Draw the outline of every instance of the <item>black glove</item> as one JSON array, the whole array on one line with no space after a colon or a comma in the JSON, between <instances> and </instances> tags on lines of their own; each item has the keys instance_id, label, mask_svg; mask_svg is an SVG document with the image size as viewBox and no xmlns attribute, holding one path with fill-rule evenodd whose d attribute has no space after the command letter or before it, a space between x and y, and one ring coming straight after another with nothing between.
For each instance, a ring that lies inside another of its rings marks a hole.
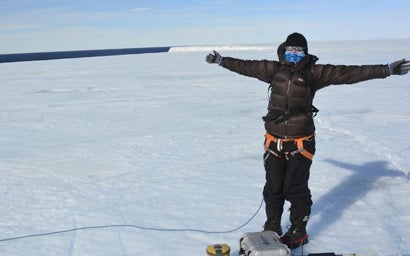
<instances>
[{"instance_id":1,"label":"black glove","mask_svg":"<svg viewBox=\"0 0 410 256\"><path fill-rule=\"evenodd\" d=\"M217 52L214 49L214 54L211 54L211 53L206 56L206 62L211 63L209 64L213 63L216 63L220 65L222 61L223 57Z\"/></svg>"},{"instance_id":2,"label":"black glove","mask_svg":"<svg viewBox=\"0 0 410 256\"><path fill-rule=\"evenodd\" d=\"M406 60L407 59L403 59L389 64L388 65L390 71L390 75L403 75L408 73L410 69L410 61Z\"/></svg>"}]
</instances>

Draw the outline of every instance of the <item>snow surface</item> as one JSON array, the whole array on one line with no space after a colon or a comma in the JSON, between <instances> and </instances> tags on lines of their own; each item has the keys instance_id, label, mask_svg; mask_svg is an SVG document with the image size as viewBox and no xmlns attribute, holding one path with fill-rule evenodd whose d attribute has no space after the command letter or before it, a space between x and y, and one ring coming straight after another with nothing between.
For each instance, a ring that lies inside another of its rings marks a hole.
<instances>
[{"instance_id":1,"label":"snow surface","mask_svg":"<svg viewBox=\"0 0 410 256\"><path fill-rule=\"evenodd\" d=\"M2 196L0 211L0 255L206 255L207 244L226 243L231 246L231 255L237 255L239 248L238 241L244 232L261 231L265 216L263 209L244 227L232 232L214 233L191 231L173 231L169 229L191 229L222 232L235 229L243 224L256 212L261 201L264 176L262 157L264 128L261 118L265 113L267 102L267 85L255 79L244 77L204 62L209 49L218 49L222 55L248 59L276 59L276 44L257 46L227 46L179 47L168 53L0 64L0 192ZM327 252L389 255L410 253L410 146L410 110L409 103L410 75L369 81L354 85L331 86L317 93L314 105L321 110L316 118L317 132L317 151L311 171L310 185L315 203L308 229L310 241L304 248L303 253ZM384 64L410 56L410 40L312 42L309 50L320 58L319 63L348 64ZM68 230L79 229L75 231L9 240L4 239ZM137 225L85 229L81 228L106 225ZM289 225L288 212L284 212L283 227Z\"/></svg>"}]
</instances>

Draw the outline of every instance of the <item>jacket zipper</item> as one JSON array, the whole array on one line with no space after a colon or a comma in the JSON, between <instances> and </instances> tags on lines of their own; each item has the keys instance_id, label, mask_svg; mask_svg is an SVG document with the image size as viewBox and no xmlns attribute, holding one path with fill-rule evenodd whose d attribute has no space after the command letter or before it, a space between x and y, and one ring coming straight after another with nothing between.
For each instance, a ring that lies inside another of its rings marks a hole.
<instances>
[{"instance_id":1,"label":"jacket zipper","mask_svg":"<svg viewBox=\"0 0 410 256\"><path fill-rule=\"evenodd\" d=\"M286 101L285 105L287 110L289 108L288 103L288 98L290 89L290 85L291 81L290 78L289 78L287 86L286 97ZM289 137L287 136L288 120L286 120L285 123L285 135L286 133L285 138Z\"/></svg>"}]
</instances>

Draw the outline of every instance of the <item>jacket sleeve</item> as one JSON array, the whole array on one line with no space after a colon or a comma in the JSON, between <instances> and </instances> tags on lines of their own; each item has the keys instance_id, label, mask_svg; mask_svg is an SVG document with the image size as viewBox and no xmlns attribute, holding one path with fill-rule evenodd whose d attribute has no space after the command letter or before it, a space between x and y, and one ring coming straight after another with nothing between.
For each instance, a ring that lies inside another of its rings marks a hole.
<instances>
[{"instance_id":1,"label":"jacket sleeve","mask_svg":"<svg viewBox=\"0 0 410 256\"><path fill-rule=\"evenodd\" d=\"M275 73L279 70L280 66L279 62L274 61L262 60L244 60L228 57L224 57L222 63L221 61L221 66L229 70L245 76L252 77L256 78L262 81L270 84L272 80Z\"/></svg>"},{"instance_id":2,"label":"jacket sleeve","mask_svg":"<svg viewBox=\"0 0 410 256\"><path fill-rule=\"evenodd\" d=\"M387 65L366 65L358 66L352 65L348 66L344 65L331 65L315 65L313 69L312 68L313 79L315 82L316 90L323 88L330 85L343 84L352 84L372 79L380 78L384 78L389 77L390 73Z\"/></svg>"}]
</instances>

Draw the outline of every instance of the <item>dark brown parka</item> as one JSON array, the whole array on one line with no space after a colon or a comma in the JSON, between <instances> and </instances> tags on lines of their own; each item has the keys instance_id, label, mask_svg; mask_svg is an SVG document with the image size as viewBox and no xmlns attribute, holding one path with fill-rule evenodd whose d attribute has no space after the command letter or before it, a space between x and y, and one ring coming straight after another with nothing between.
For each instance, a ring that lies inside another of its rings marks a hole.
<instances>
[{"instance_id":1,"label":"dark brown parka","mask_svg":"<svg viewBox=\"0 0 410 256\"><path fill-rule=\"evenodd\" d=\"M278 48L278 55L279 61L259 60L244 60L228 57L224 57L220 65L227 69L245 76L253 77L270 84L271 93L269 101L267 118L265 120L265 128L267 132L275 136L283 138L295 138L307 136L313 134L315 130L311 108L315 92L327 86L335 84L352 84L367 80L378 78L385 78L390 75L389 70L387 65L366 65L358 66L352 65L348 66L344 65L316 64L318 58L313 55L307 54L305 58L296 64L284 60L285 47L283 42Z\"/></svg>"}]
</instances>

